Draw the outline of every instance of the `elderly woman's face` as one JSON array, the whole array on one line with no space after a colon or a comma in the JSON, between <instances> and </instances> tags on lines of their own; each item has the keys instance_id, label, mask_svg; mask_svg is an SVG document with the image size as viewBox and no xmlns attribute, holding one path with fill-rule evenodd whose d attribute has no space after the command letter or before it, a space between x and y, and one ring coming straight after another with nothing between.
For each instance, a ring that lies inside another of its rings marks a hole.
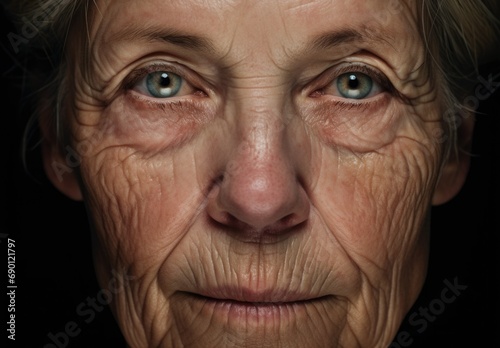
<instances>
[{"instance_id":1,"label":"elderly woman's face","mask_svg":"<svg viewBox=\"0 0 500 348\"><path fill-rule=\"evenodd\" d=\"M428 213L433 197L438 203L450 188L438 183L443 150L435 135L440 134L441 95L424 61L424 45L419 36L413 3L381 0L279 1L113 0L99 1L90 23L89 46L73 44L73 62L69 67L72 111L68 115L72 149L81 155L81 188L94 226L96 268L101 285L106 286L116 271L126 270L131 281L122 291L116 291L111 306L129 344L135 347L246 347L387 347L405 314L416 298L425 277L428 237Z\"/></svg>"}]
</instances>

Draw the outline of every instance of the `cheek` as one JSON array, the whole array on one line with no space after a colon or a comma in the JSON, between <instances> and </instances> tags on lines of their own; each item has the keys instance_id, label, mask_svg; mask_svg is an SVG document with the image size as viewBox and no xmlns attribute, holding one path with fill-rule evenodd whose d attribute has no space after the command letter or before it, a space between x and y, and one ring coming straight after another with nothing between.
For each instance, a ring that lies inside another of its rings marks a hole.
<instances>
[{"instance_id":1,"label":"cheek","mask_svg":"<svg viewBox=\"0 0 500 348\"><path fill-rule=\"evenodd\" d=\"M187 103L172 103L162 106L138 100L137 96L127 93L120 96L104 109L75 114L76 121L73 125L73 152L81 164L81 174L85 190L85 199L95 226L94 230L98 232L99 249L110 255L107 259L122 258L122 263L129 264L136 262L145 270L156 262L163 258L168 257L169 251L183 235L194 214L204 197L196 176L198 171L196 158L200 156L195 145L189 143L215 111L205 98ZM142 262L146 258L149 262Z\"/></svg>"},{"instance_id":2,"label":"cheek","mask_svg":"<svg viewBox=\"0 0 500 348\"><path fill-rule=\"evenodd\" d=\"M87 189L85 198L97 233L98 249L107 254L107 260L119 260L122 265L128 266L133 265L135 274L142 274L149 269L158 267L170 254L172 250L185 233L196 210L205 197L197 187L196 171L192 162L185 159L192 157L184 152L184 156L164 156L157 158L151 158L130 148L116 148L112 147L100 151L98 155L82 161L81 171L84 185Z\"/></svg>"},{"instance_id":3,"label":"cheek","mask_svg":"<svg viewBox=\"0 0 500 348\"><path fill-rule=\"evenodd\" d=\"M374 265L383 270L401 265L421 248L426 247L422 243L423 225L430 205L431 195L436 178L437 156L429 148L402 137L378 151L362 155L358 155L344 151L340 151L330 167L323 170L318 187L323 187L322 191L317 193L316 203L329 229L343 249L347 251L351 260L357 264L362 271Z\"/></svg>"}]
</instances>

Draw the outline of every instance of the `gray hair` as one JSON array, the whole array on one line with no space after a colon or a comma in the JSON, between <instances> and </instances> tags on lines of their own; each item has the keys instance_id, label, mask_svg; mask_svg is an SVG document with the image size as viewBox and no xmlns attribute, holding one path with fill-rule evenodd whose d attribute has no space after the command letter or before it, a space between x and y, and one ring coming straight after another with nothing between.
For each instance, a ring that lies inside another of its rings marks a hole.
<instances>
[{"instance_id":1,"label":"gray hair","mask_svg":"<svg viewBox=\"0 0 500 348\"><path fill-rule=\"evenodd\" d=\"M432 63L431 68L437 69L441 77L446 83L443 89L445 96L445 107L447 111L443 116L443 125L447 144L446 157L453 153L456 157L461 149L457 148L457 129L461 123L461 119L473 115L476 111L467 104L467 100L478 83L479 67L488 63L500 64L500 2L493 0L421 0L421 34L428 48L427 51L428 61Z\"/></svg>"}]
</instances>

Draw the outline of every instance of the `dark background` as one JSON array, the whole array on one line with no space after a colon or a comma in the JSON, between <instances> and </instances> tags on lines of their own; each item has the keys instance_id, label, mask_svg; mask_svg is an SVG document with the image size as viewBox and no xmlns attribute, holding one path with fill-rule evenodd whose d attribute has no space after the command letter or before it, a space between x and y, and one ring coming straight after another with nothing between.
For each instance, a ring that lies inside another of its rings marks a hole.
<instances>
[{"instance_id":1,"label":"dark background","mask_svg":"<svg viewBox=\"0 0 500 348\"><path fill-rule=\"evenodd\" d=\"M95 311L95 318L87 324L75 309L89 298L96 298L100 291L93 273L88 227L83 204L69 200L54 189L44 176L40 161L39 147L27 152L28 172L21 163L21 141L26 125L26 119L22 111L26 109L26 101L22 99L23 87L12 77L21 75L17 57L13 52L6 37L7 32L16 32L0 15L1 26L0 39L1 122L3 159L0 164L3 173L2 178L0 233L16 240L16 343L8 341L5 324L8 319L6 295L0 302L0 342L0 346L31 347L43 347L51 342L50 333L58 337L60 347L120 347L124 344L108 308L104 307L101 312ZM428 277L420 298L410 311L400 330L404 338L392 347L500 347L500 305L499 296L500 260L499 256L500 206L499 135L500 89L481 104L478 114L472 151L472 164L468 180L459 195L450 202L433 209L431 251ZM0 239L0 276L1 292L6 292L7 268L6 239ZM441 295L447 281L468 287L449 303L442 302ZM69 321L74 321L81 331L76 337L64 338L61 333ZM432 308L423 330L422 308ZM420 320L418 325L409 321L411 315ZM488 70L482 70L481 75L487 79ZM29 85L29 73L23 84ZM498 66L489 66L499 73ZM31 138L37 139L36 132Z\"/></svg>"}]
</instances>

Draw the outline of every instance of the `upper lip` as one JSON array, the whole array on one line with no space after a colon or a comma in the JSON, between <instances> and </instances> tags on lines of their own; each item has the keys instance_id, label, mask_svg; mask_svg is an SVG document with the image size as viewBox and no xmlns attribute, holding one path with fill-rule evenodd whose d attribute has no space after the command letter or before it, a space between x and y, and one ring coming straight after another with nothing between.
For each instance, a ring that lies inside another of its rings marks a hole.
<instances>
[{"instance_id":1,"label":"upper lip","mask_svg":"<svg viewBox=\"0 0 500 348\"><path fill-rule=\"evenodd\" d=\"M229 287L225 287L204 289L192 294L194 294L216 300L225 301L231 301L255 303L287 303L307 301L321 298L328 296L325 294L319 294L303 293L286 289L273 289L255 290L247 288L233 287Z\"/></svg>"}]
</instances>

